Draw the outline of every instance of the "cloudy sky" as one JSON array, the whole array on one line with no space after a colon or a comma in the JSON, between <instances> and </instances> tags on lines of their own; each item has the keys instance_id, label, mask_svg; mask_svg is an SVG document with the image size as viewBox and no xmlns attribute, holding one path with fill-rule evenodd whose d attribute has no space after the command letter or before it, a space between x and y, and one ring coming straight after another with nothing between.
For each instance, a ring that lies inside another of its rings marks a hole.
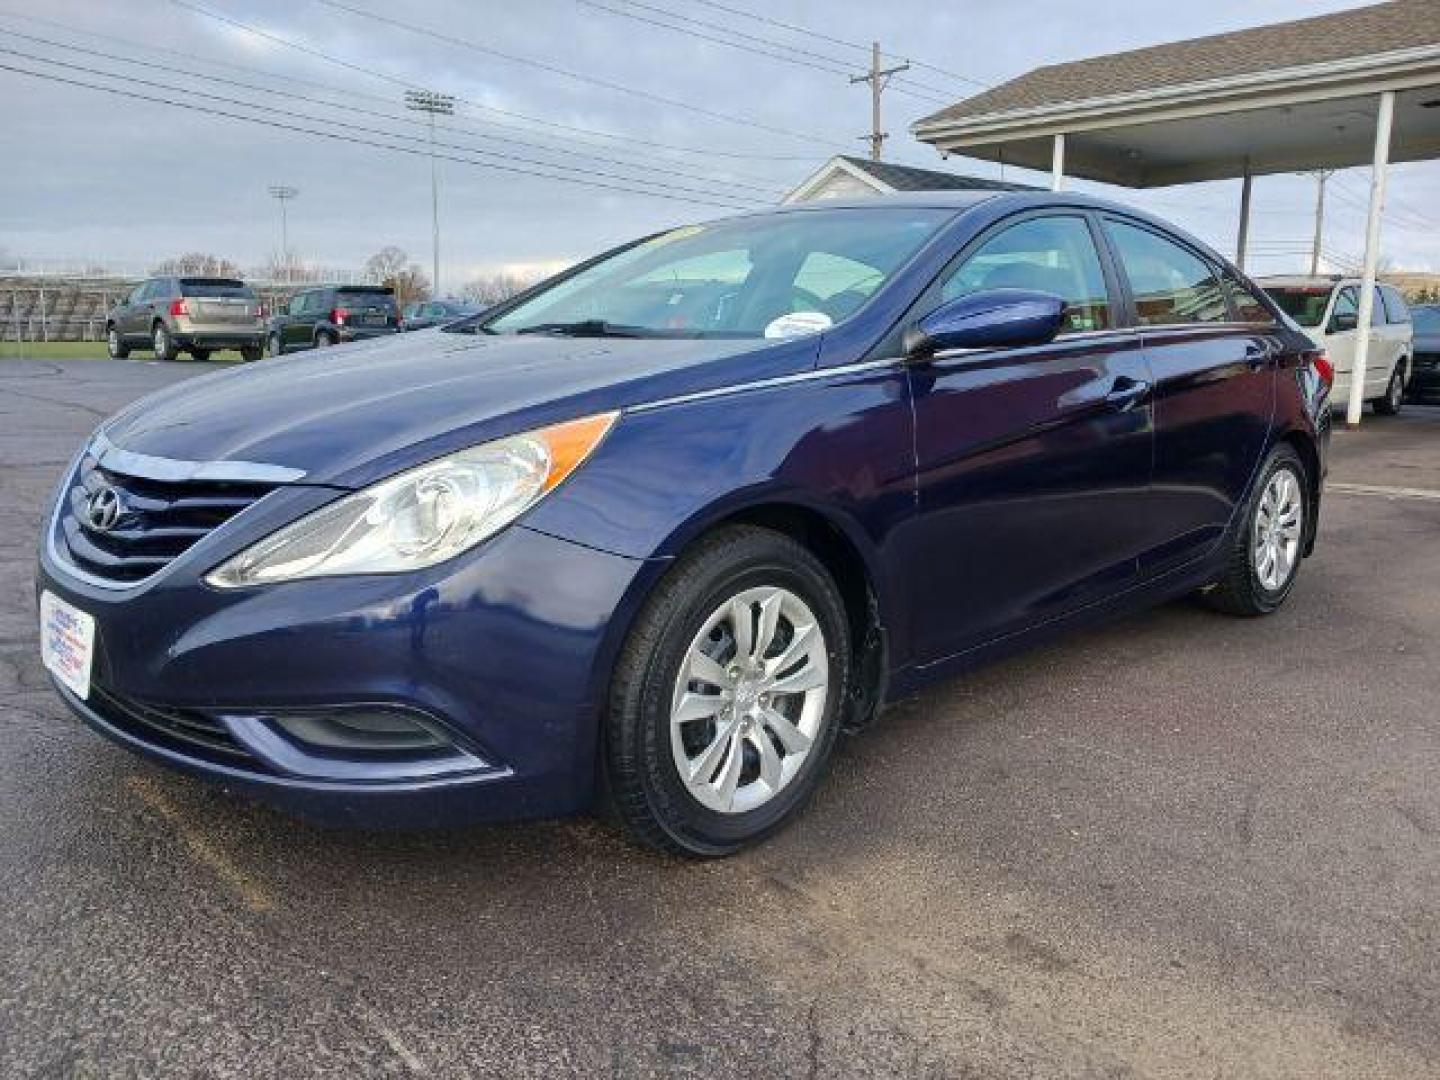
<instances>
[{"instance_id":1,"label":"cloudy sky","mask_svg":"<svg viewBox=\"0 0 1440 1080\"><path fill-rule=\"evenodd\" d=\"M1346 0L1229 0L1161 5L1152 0L970 2L817 0L405 0L7 0L0 7L0 67L43 71L49 81L0 69L0 250L29 259L94 260L141 270L169 255L198 248L253 266L279 247L279 213L267 187L285 183L301 190L290 211L290 244L305 260L351 268L380 247L395 243L428 267L430 258L429 168L421 125L402 106L406 87L430 87L456 96L456 115L442 123L441 190L443 276L450 287L489 269L558 265L653 229L774 202L833 152L863 153L869 94L842 74L868 59L854 44L880 39L888 54L931 64L885 96L890 159L995 176L995 165L939 156L907 134L908 123L976 89L1011 78L1034 66L1356 6ZM1440 270L1440 226L1440 162L1396 166L1385 248L1395 267ZM1282 175L1255 181L1252 271L1300 269L1309 241L1314 181ZM1178 221L1228 253L1233 248L1238 181L1147 192L1107 191ZM1325 246L1343 260L1360 252L1368 169L1341 172L1334 183Z\"/></svg>"}]
</instances>

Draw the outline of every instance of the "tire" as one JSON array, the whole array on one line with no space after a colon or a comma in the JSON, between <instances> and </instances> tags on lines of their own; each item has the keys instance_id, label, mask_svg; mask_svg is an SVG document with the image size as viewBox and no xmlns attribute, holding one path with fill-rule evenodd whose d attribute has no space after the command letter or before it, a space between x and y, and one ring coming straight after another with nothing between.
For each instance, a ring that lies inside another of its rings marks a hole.
<instances>
[{"instance_id":1,"label":"tire","mask_svg":"<svg viewBox=\"0 0 1440 1080\"><path fill-rule=\"evenodd\" d=\"M152 348L156 360L167 361L175 361L178 356L178 350L173 339L163 324L157 322L152 329Z\"/></svg>"},{"instance_id":2,"label":"tire","mask_svg":"<svg viewBox=\"0 0 1440 1080\"><path fill-rule=\"evenodd\" d=\"M851 666L848 622L842 599L827 571L807 549L780 533L748 526L723 528L701 541L668 572L635 622L616 665L603 738L604 793L610 808L636 842L666 853L696 858L726 856L780 828L797 814L821 781L839 729ZM733 613L743 609L756 641L769 629L769 642L759 651L760 665L737 677L743 656ZM689 784L682 776L682 756L702 779ZM686 700L702 708L675 707ZM711 680L694 677L701 669Z\"/></svg>"},{"instance_id":3,"label":"tire","mask_svg":"<svg viewBox=\"0 0 1440 1080\"><path fill-rule=\"evenodd\" d=\"M1238 616L1258 616L1273 613L1288 599L1297 577L1304 550L1309 519L1311 492L1305 466L1293 447L1283 443L1274 448L1265 461L1241 519L1244 524L1230 542L1229 562L1223 579L1200 596L1212 609ZM1267 575L1265 549L1256 537L1268 528L1278 545L1269 549L1276 561ZM1279 497L1272 501L1272 493L1283 487L1291 494L1293 505ZM1289 476L1289 487L1285 487L1281 474ZM1288 562L1282 562L1282 556L1289 551Z\"/></svg>"},{"instance_id":4,"label":"tire","mask_svg":"<svg viewBox=\"0 0 1440 1080\"><path fill-rule=\"evenodd\" d=\"M264 353L262 347L258 346L241 347L240 351L242 362L249 363L253 363L258 361L263 358Z\"/></svg>"},{"instance_id":5,"label":"tire","mask_svg":"<svg viewBox=\"0 0 1440 1080\"><path fill-rule=\"evenodd\" d=\"M107 353L113 359L126 359L130 354L130 348L125 344L116 327L113 324L107 327Z\"/></svg>"},{"instance_id":6,"label":"tire","mask_svg":"<svg viewBox=\"0 0 1440 1080\"><path fill-rule=\"evenodd\" d=\"M193 360L199 362L208 362L212 353L211 349L198 348L193 348L188 350Z\"/></svg>"},{"instance_id":7,"label":"tire","mask_svg":"<svg viewBox=\"0 0 1440 1080\"><path fill-rule=\"evenodd\" d=\"M1404 381L1405 369L1403 363L1396 366L1387 385L1386 393L1373 401L1373 407L1376 414L1384 416L1395 416L1400 412L1404 402Z\"/></svg>"},{"instance_id":8,"label":"tire","mask_svg":"<svg viewBox=\"0 0 1440 1080\"><path fill-rule=\"evenodd\" d=\"M281 335L277 332L269 335L268 340L268 345L270 356L281 356L285 354L285 347Z\"/></svg>"},{"instance_id":9,"label":"tire","mask_svg":"<svg viewBox=\"0 0 1440 1080\"><path fill-rule=\"evenodd\" d=\"M327 348L335 345L336 341L335 337L327 331L321 331L316 337L316 346L322 348Z\"/></svg>"}]
</instances>

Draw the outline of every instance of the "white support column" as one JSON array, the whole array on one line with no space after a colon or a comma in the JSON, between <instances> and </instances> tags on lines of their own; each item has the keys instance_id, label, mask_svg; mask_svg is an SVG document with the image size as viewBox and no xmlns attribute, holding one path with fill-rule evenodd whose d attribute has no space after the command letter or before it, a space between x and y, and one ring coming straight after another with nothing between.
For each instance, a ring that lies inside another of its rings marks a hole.
<instances>
[{"instance_id":1,"label":"white support column","mask_svg":"<svg viewBox=\"0 0 1440 1080\"><path fill-rule=\"evenodd\" d=\"M1364 389L1374 303L1375 283L1379 253L1380 229L1384 203L1394 106L1394 91L1385 91L1380 95L1378 108L1362 277L1357 318L1357 331L1346 418L1348 428L1359 426L1365 396Z\"/></svg>"},{"instance_id":2,"label":"white support column","mask_svg":"<svg viewBox=\"0 0 1440 1080\"><path fill-rule=\"evenodd\" d=\"M1242 182L1239 219L1236 248L1236 264L1241 270L1245 269L1251 211L1252 175L1248 156L1244 163Z\"/></svg>"},{"instance_id":3,"label":"white support column","mask_svg":"<svg viewBox=\"0 0 1440 1080\"><path fill-rule=\"evenodd\" d=\"M1053 191L1060 191L1064 189L1065 134L1057 133L1052 138L1052 179L1051 186Z\"/></svg>"}]
</instances>

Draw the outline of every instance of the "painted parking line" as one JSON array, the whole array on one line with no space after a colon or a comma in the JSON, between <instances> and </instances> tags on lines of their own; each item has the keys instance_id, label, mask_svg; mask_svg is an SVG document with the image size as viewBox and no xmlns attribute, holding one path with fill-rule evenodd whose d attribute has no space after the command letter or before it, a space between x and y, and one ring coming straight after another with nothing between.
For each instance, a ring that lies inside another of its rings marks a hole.
<instances>
[{"instance_id":1,"label":"painted parking line","mask_svg":"<svg viewBox=\"0 0 1440 1080\"><path fill-rule=\"evenodd\" d=\"M250 910L260 914L274 909L274 904L264 887L249 876L234 863L225 852L202 833L147 776L134 775L127 780L128 786L154 811L175 829L194 856L230 887Z\"/></svg>"},{"instance_id":2,"label":"painted parking line","mask_svg":"<svg viewBox=\"0 0 1440 1080\"><path fill-rule=\"evenodd\" d=\"M1329 482L1325 486L1325 493L1333 493L1364 495L1373 495L1391 498L1414 499L1428 501L1440 501L1440 490Z\"/></svg>"}]
</instances>

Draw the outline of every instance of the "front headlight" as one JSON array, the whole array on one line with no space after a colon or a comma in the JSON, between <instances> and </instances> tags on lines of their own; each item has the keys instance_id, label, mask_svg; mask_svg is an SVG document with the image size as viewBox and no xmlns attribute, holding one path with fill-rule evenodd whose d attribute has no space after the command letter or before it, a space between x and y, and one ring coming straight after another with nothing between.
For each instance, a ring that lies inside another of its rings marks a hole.
<instances>
[{"instance_id":1,"label":"front headlight","mask_svg":"<svg viewBox=\"0 0 1440 1080\"><path fill-rule=\"evenodd\" d=\"M611 411L483 444L420 466L345 497L286 526L217 567L204 578L211 586L231 588L322 576L405 572L431 566L469 549L504 528L566 478L594 450L619 415Z\"/></svg>"}]
</instances>

